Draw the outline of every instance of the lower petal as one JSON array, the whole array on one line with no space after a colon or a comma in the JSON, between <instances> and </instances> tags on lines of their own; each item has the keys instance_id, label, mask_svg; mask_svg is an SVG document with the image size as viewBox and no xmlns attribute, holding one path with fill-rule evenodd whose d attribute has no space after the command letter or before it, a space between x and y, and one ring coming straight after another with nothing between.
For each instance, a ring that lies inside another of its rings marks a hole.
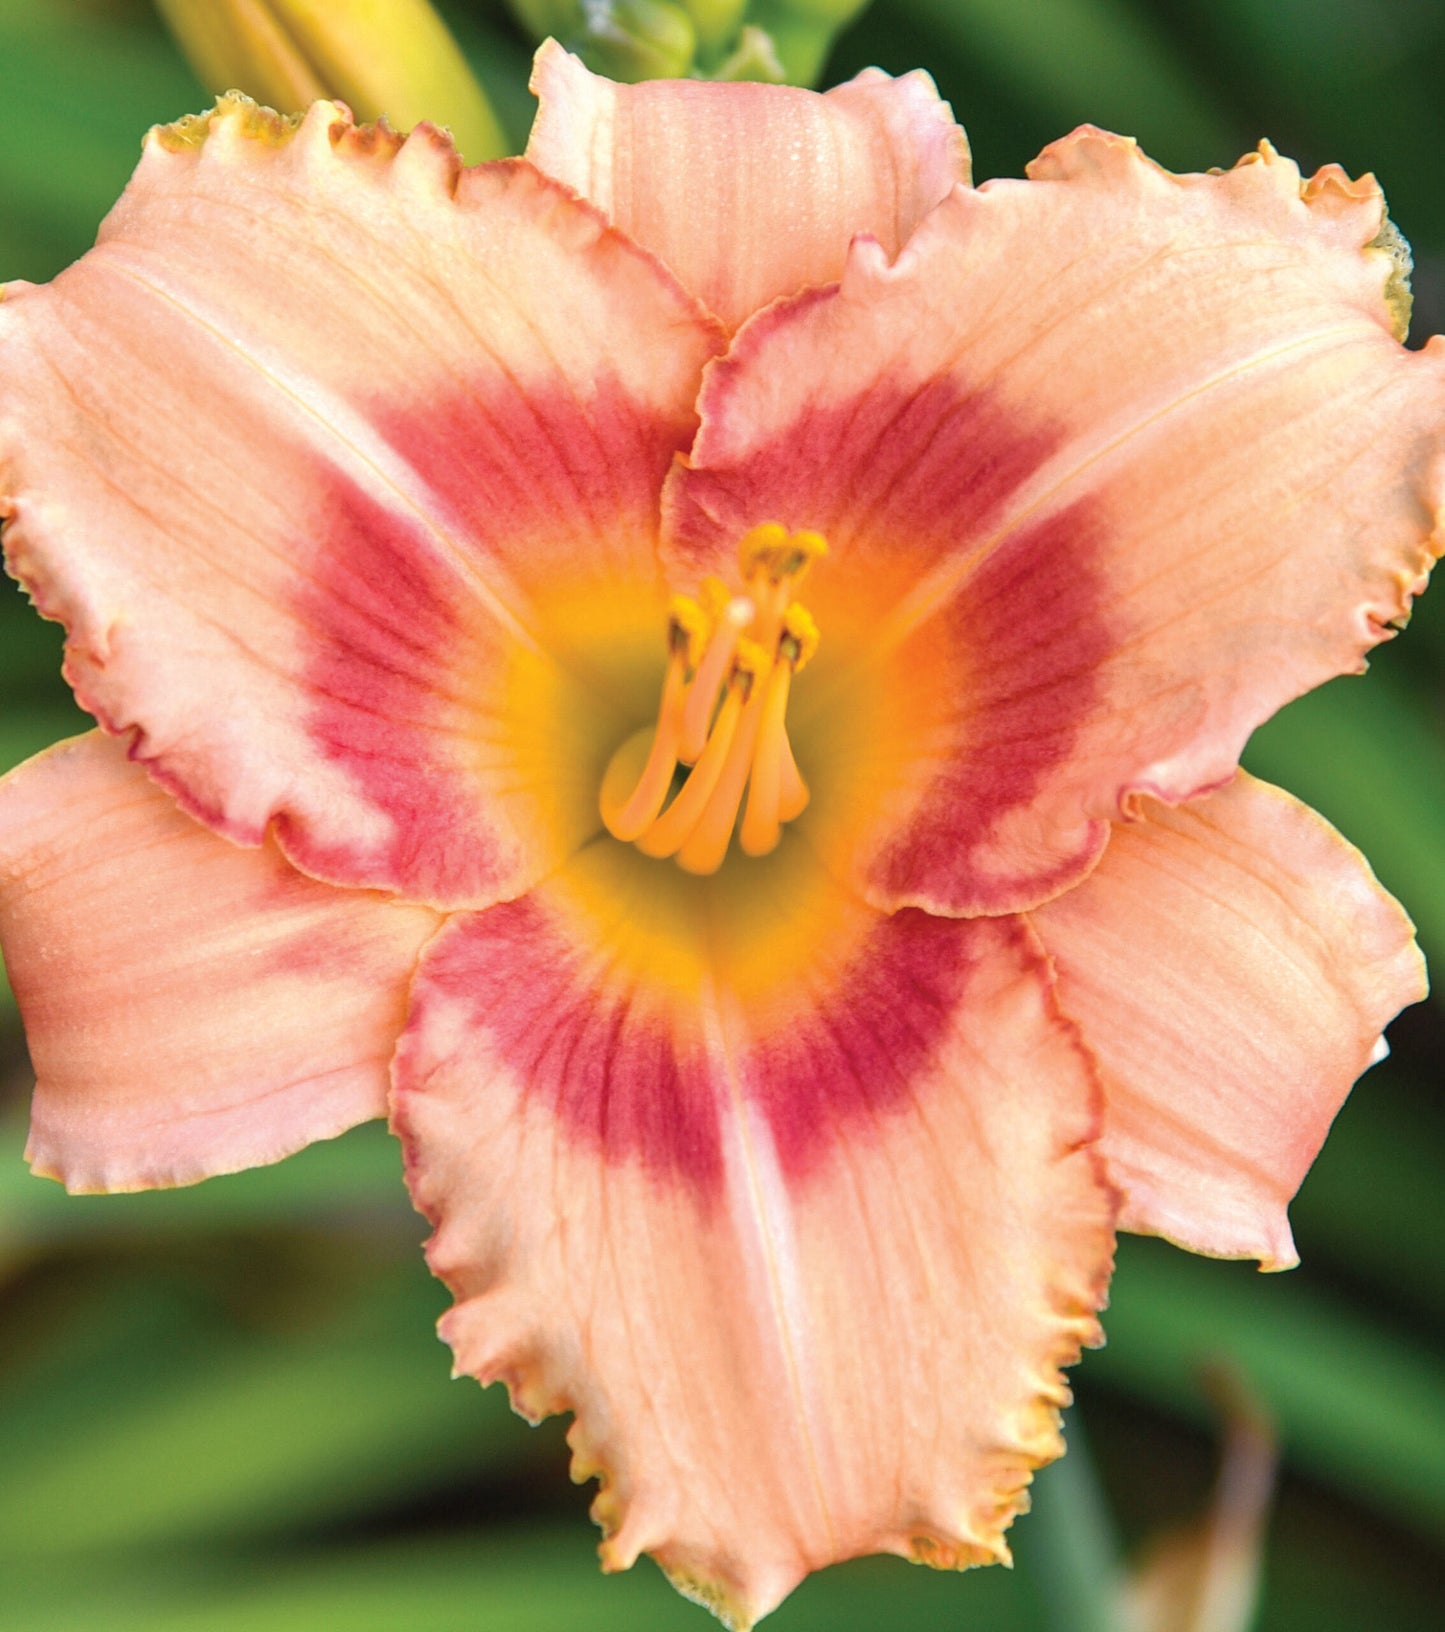
<instances>
[{"instance_id":1,"label":"lower petal","mask_svg":"<svg viewBox=\"0 0 1445 1632\"><path fill-rule=\"evenodd\" d=\"M741 1627L772 1608L806 1572L847 1556L883 1550L949 1568L1007 1557L1002 1531L1024 1505L1030 1470L1060 1453L1056 1411L1068 1398L1060 1369L1092 1340L1110 1264L1112 1199L1090 1150L1098 1113L1088 1063L1054 1009L1044 960L1021 921L945 922L912 910L884 918L833 890L802 846L786 838L778 853L698 881L606 841L532 896L450 923L424 955L397 1061L395 1111L415 1200L437 1226L429 1258L458 1300L442 1326L463 1371L507 1383L524 1414L573 1411L574 1474L599 1478L604 1565L622 1569L647 1550L680 1586Z\"/></svg>"},{"instance_id":2,"label":"lower petal","mask_svg":"<svg viewBox=\"0 0 1445 1632\"><path fill-rule=\"evenodd\" d=\"M438 923L432 912L313 882L292 869L271 843L256 851L234 847L184 815L113 740L94 734L62 743L0 781L0 934L38 1077L27 1156L38 1172L60 1179L71 1191L119 1191L174 1185L273 1161L385 1111L390 1053L402 1023L407 981L421 944Z\"/></svg>"},{"instance_id":3,"label":"lower petal","mask_svg":"<svg viewBox=\"0 0 1445 1632\"><path fill-rule=\"evenodd\" d=\"M1144 821L1116 828L1102 862L1083 884L1033 914L1033 921L1058 970L1060 1005L1075 1019L1104 1071L1107 1109L1101 1149L1123 1194L1121 1225L1217 1256L1258 1258L1265 1268L1286 1268L1298 1261L1285 1212L1353 1081L1376 1059L1383 1027L1402 1007L1425 997L1424 969L1409 920L1375 881L1363 857L1319 816L1282 791L1240 774L1230 786L1177 810L1149 800Z\"/></svg>"}]
</instances>

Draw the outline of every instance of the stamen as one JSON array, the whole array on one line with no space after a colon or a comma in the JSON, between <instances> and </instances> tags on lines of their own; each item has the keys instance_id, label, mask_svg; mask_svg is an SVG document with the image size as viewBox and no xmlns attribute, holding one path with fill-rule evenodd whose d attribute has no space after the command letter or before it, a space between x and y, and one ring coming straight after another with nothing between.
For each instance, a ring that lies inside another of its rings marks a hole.
<instances>
[{"instance_id":1,"label":"stamen","mask_svg":"<svg viewBox=\"0 0 1445 1632\"><path fill-rule=\"evenodd\" d=\"M819 643L816 625L804 608L794 602L787 612L778 645L778 659L769 678L748 790L748 799L739 836L740 848L751 857L769 854L779 843L783 821L792 820L806 805L810 794L797 769L786 731L786 711L792 676L808 661Z\"/></svg>"},{"instance_id":2,"label":"stamen","mask_svg":"<svg viewBox=\"0 0 1445 1632\"><path fill-rule=\"evenodd\" d=\"M740 637L755 615L754 604L744 596L727 600L713 623L711 636L691 684L681 716L676 758L685 764L695 764L706 743L719 688L734 657Z\"/></svg>"},{"instance_id":3,"label":"stamen","mask_svg":"<svg viewBox=\"0 0 1445 1632\"><path fill-rule=\"evenodd\" d=\"M779 661L773 668L762 705L757 745L749 779L747 803L738 841L744 853L755 857L771 853L781 838L780 806L782 758L782 736L792 671L787 661Z\"/></svg>"},{"instance_id":4,"label":"stamen","mask_svg":"<svg viewBox=\"0 0 1445 1632\"><path fill-rule=\"evenodd\" d=\"M688 841L705 812L727 764L736 739L738 723L755 688L757 669L767 659L750 641L741 643L720 712L702 753L672 805L636 841L643 853L660 859L677 853Z\"/></svg>"},{"instance_id":5,"label":"stamen","mask_svg":"<svg viewBox=\"0 0 1445 1632\"><path fill-rule=\"evenodd\" d=\"M641 773L630 794L622 794L630 780L623 774L635 760L635 738L630 738L613 757L604 776L599 803L604 823L613 836L627 843L638 838L655 820L669 789L677 761L677 748L688 677L703 630L700 609L680 596L673 601L669 629L670 655L652 745Z\"/></svg>"},{"instance_id":6,"label":"stamen","mask_svg":"<svg viewBox=\"0 0 1445 1632\"><path fill-rule=\"evenodd\" d=\"M784 610L788 605L792 591L814 561L827 553L827 544L821 534L809 531L790 534L775 523L753 529L739 545L740 568L758 610L753 633L770 650L780 635Z\"/></svg>"},{"instance_id":7,"label":"stamen","mask_svg":"<svg viewBox=\"0 0 1445 1632\"><path fill-rule=\"evenodd\" d=\"M764 683L754 683L732 738L726 759L701 815L677 854L677 862L687 872L708 876L719 868L726 855L742 796L753 762L763 706L768 688Z\"/></svg>"},{"instance_id":8,"label":"stamen","mask_svg":"<svg viewBox=\"0 0 1445 1632\"><path fill-rule=\"evenodd\" d=\"M818 647L818 631L809 613L790 596L795 583L828 548L821 535L768 524L750 530L738 550L749 594L734 596L719 578L704 579L696 600L676 596L669 611L669 656L655 728L636 732L611 756L598 800L607 831L652 857L674 857L686 871L708 875L722 866L747 792L738 841L746 855L763 856L779 845L782 825L803 812L810 793L799 771L787 733L786 714L793 679ZM692 767L670 805L663 809L680 764Z\"/></svg>"}]
</instances>

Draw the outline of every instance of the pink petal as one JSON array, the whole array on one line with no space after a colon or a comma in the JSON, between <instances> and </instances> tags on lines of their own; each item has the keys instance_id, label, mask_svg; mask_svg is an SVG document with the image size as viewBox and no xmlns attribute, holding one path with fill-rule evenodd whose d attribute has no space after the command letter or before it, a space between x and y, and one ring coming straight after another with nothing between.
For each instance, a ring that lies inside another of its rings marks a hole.
<instances>
[{"instance_id":1,"label":"pink petal","mask_svg":"<svg viewBox=\"0 0 1445 1632\"><path fill-rule=\"evenodd\" d=\"M944 921L911 911L884 918L849 901L786 840L782 850L721 890L613 847L590 853L526 899L452 921L426 953L397 1059L395 1112L415 1200L438 1227L428 1255L458 1299L442 1326L463 1371L506 1383L524 1415L573 1410L574 1476L599 1478L604 1567L625 1568L647 1550L681 1587L744 1628L776 1604L807 1571L855 1554L886 1550L948 1568L1007 1556L1001 1533L1021 1506L1031 1469L1060 1453L1056 1409L1068 1398L1059 1369L1092 1340L1110 1264L1112 1199L1090 1154L1098 1107L1087 1063L1053 1008L1044 962L1021 920Z\"/></svg>"},{"instance_id":2,"label":"pink petal","mask_svg":"<svg viewBox=\"0 0 1445 1632\"><path fill-rule=\"evenodd\" d=\"M1376 883L1363 857L1315 813L1285 793L1241 773L1231 785L1179 810L1147 801L1145 820L1116 828L1101 863L1084 883L1034 914L1033 921L1058 970L1060 1000L1099 1059L1106 1083L1105 1155L1124 1196L1122 1224L1215 1256L1257 1256L1266 1268L1285 1268L1297 1261L1285 1212L1353 1081L1377 1058L1382 1029L1399 1009L1426 996L1423 963L1404 912Z\"/></svg>"},{"instance_id":3,"label":"pink petal","mask_svg":"<svg viewBox=\"0 0 1445 1632\"><path fill-rule=\"evenodd\" d=\"M1392 335L1395 260L1372 244L1383 221L1379 190L1326 171L1302 188L1295 167L1267 151L1225 175L1171 177L1123 140L1085 129L1046 152L1029 180L958 191L928 218L894 266L878 247L859 243L842 284L761 316L707 376L698 441L670 490L674 565L684 581L729 561L739 534L762 520L823 531L832 549L804 591L823 631L818 664L799 681L797 711L817 713L841 783L851 751L876 816L856 840L860 882L874 902L952 912L1007 911L1047 899L1088 871L1115 820L1141 791L1176 803L1228 780L1249 731L1287 700L1338 672L1353 671L1405 613L1440 547L1433 520L1444 499L1445 341L1409 354Z\"/></svg>"},{"instance_id":4,"label":"pink petal","mask_svg":"<svg viewBox=\"0 0 1445 1632\"><path fill-rule=\"evenodd\" d=\"M610 707L585 672L588 606L602 586L656 584L657 496L664 470L691 436L698 372L720 335L650 258L603 225L595 212L519 161L462 172L447 140L425 126L404 143L319 102L297 130L232 99L208 120L151 134L138 174L89 255L46 289L12 285L0 307L0 505L12 569L70 633L67 670L82 700L112 732L139 727L137 754L190 811L240 843L257 844L273 820L286 853L316 875L438 902L487 902L513 892L597 828L596 788L561 799L569 741L544 749L518 722L517 693L557 698L557 714L586 723Z\"/></svg>"},{"instance_id":5,"label":"pink petal","mask_svg":"<svg viewBox=\"0 0 1445 1632\"><path fill-rule=\"evenodd\" d=\"M594 75L553 41L537 53L532 88L540 102L526 157L600 206L617 226L658 255L730 329L776 297L840 277L851 237L866 231L896 254L926 212L970 174L967 141L927 74L917 70L895 80L873 68L822 96L795 87L667 81L620 85Z\"/></svg>"},{"instance_id":6,"label":"pink petal","mask_svg":"<svg viewBox=\"0 0 1445 1632\"><path fill-rule=\"evenodd\" d=\"M421 945L438 923L431 912L313 882L294 871L271 845L247 851L228 844L180 812L115 742L93 733L50 749L0 780L0 936L38 1077L27 1156L38 1172L60 1179L71 1191L120 1191L181 1184L272 1161L385 1112L389 1058L403 1019L407 982Z\"/></svg>"}]
</instances>

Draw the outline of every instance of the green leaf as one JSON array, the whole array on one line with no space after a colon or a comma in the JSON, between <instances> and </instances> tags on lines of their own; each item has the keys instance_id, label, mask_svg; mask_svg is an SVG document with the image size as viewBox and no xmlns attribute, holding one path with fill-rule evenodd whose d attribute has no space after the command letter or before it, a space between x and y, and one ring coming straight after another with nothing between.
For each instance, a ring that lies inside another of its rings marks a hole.
<instances>
[{"instance_id":1,"label":"green leaf","mask_svg":"<svg viewBox=\"0 0 1445 1632\"><path fill-rule=\"evenodd\" d=\"M63 1362L70 1346L79 1345L77 1363L52 1365L10 1393L11 1407L0 1424L0 1550L12 1556L70 1555L200 1539L286 1533L308 1523L337 1521L425 1489L435 1481L533 1455L532 1435L510 1413L500 1388L484 1392L469 1380L449 1382L449 1362L431 1327L448 1300L415 1254L396 1264L373 1254L361 1286L329 1287L314 1258L307 1260L303 1308L259 1333L220 1307L199 1311L173 1288L180 1267L157 1258L147 1274L131 1268L125 1290L132 1311L121 1321L110 1308L107 1345L97 1351L86 1320L52 1333L49 1346ZM252 1273L265 1255L237 1253L212 1260L211 1277Z\"/></svg>"},{"instance_id":2,"label":"green leaf","mask_svg":"<svg viewBox=\"0 0 1445 1632\"><path fill-rule=\"evenodd\" d=\"M73 1632L103 1626L107 1632L334 1632L393 1632L410 1627L432 1632L703 1632L711 1624L699 1609L680 1598L648 1561L621 1576L602 1577L594 1560L595 1533L582 1523L453 1542L358 1547L325 1555L237 1561L228 1567L180 1565L148 1575L131 1569L76 1580L19 1568L7 1576L8 1632ZM853 1562L808 1580L766 1623L777 1632L907 1632L946 1627L952 1632L1045 1632L1025 1580L998 1568L953 1576L909 1567L895 1558Z\"/></svg>"},{"instance_id":3,"label":"green leaf","mask_svg":"<svg viewBox=\"0 0 1445 1632\"><path fill-rule=\"evenodd\" d=\"M1445 1395L1435 1354L1295 1276L1262 1276L1247 1264L1222 1263L1182 1254L1160 1241L1124 1238L1106 1320L1109 1347L1084 1363L1086 1383L1125 1390L1176 1414L1209 1425L1209 1413L1198 1387L1199 1372L1209 1361L1223 1357L1243 1373L1277 1423L1290 1462L1426 1534L1445 1538Z\"/></svg>"},{"instance_id":4,"label":"green leaf","mask_svg":"<svg viewBox=\"0 0 1445 1632\"><path fill-rule=\"evenodd\" d=\"M1119 1632L1123 1581L1121 1551L1113 1521L1077 1412L1071 1412L1066 1423L1067 1455L1034 1476L1029 1516L1010 1539L1017 1563L1035 1581L1055 1632Z\"/></svg>"},{"instance_id":5,"label":"green leaf","mask_svg":"<svg viewBox=\"0 0 1445 1632\"><path fill-rule=\"evenodd\" d=\"M368 1123L332 1140L320 1141L282 1162L179 1189L121 1195L68 1196L56 1182L31 1175L20 1158L26 1136L21 1106L0 1123L0 1250L12 1257L70 1244L123 1240L163 1241L169 1237L254 1229L312 1229L361 1217L373 1234L417 1243L426 1228L411 1207L402 1182L399 1148L380 1122Z\"/></svg>"}]
</instances>

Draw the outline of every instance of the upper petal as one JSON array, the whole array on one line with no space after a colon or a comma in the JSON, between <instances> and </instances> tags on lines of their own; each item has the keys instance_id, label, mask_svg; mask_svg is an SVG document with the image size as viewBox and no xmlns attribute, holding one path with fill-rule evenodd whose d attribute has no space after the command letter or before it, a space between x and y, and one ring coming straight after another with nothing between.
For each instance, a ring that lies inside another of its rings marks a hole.
<instances>
[{"instance_id":1,"label":"upper petal","mask_svg":"<svg viewBox=\"0 0 1445 1632\"><path fill-rule=\"evenodd\" d=\"M557 185L519 161L462 172L446 139L424 126L403 143L383 129L354 130L336 105L319 102L297 129L232 98L205 120L151 134L137 175L92 252L49 287L10 286L0 307L0 503L11 569L69 632L67 671L81 699L113 732L138 727L137 753L193 813L245 844L275 822L288 855L317 875L447 904L512 894L596 827L595 787L572 799L563 740L550 759L516 723L522 708L549 699L582 730L610 707L586 667L587 608L605 583L654 591L658 490L672 455L690 439L698 372L720 335L660 267Z\"/></svg>"},{"instance_id":2,"label":"upper petal","mask_svg":"<svg viewBox=\"0 0 1445 1632\"><path fill-rule=\"evenodd\" d=\"M658 255L730 329L778 296L840 277L851 237L866 231L896 254L928 210L970 174L967 141L927 74L917 70L895 80L874 68L822 95L794 87L665 80L623 86L595 75L552 40L537 53L532 86L540 103L526 157L600 206L614 223Z\"/></svg>"},{"instance_id":3,"label":"upper petal","mask_svg":"<svg viewBox=\"0 0 1445 1632\"><path fill-rule=\"evenodd\" d=\"M1130 142L1085 130L1047 152L1031 180L958 191L934 211L893 266L876 246L858 244L842 285L760 316L707 376L691 462L671 479L672 557L680 577L717 569L745 528L763 520L824 531L833 551L807 584L824 642L795 706L837 716L820 740L856 738L870 812L848 844L857 875L873 901L957 912L1012 910L1053 895L1092 866L1121 807L1141 790L1177 802L1228 779L1249 731L1289 698L1362 660L1408 608L1437 552L1445 415L1445 342L1411 354L1393 338L1396 260L1374 244L1383 216L1378 189L1328 171L1302 187L1296 169L1267 150L1225 175L1173 177L1149 163ZM849 725L850 714L877 719L864 733Z\"/></svg>"},{"instance_id":4,"label":"upper petal","mask_svg":"<svg viewBox=\"0 0 1445 1632\"><path fill-rule=\"evenodd\" d=\"M81 1192L174 1185L275 1160L385 1111L390 1055L403 1021L407 983L421 945L437 926L434 914L365 892L339 890L297 874L272 845L243 851L184 815L115 742L93 733L50 749L0 780L0 943L25 1024L37 1081L27 1155L36 1169Z\"/></svg>"},{"instance_id":5,"label":"upper petal","mask_svg":"<svg viewBox=\"0 0 1445 1632\"><path fill-rule=\"evenodd\" d=\"M1086 1060L1053 1007L1044 962L1021 922L936 920L916 911L883 917L840 895L792 840L755 869L758 889L732 872L697 881L605 840L528 898L452 921L425 955L396 1068L396 1117L415 1199L437 1226L428 1256L458 1298L442 1327L462 1369L507 1383L525 1414L573 1410L574 1474L603 1479L594 1512L607 1533L603 1562L618 1569L649 1550L679 1585L743 1627L768 1610L809 1570L854 1554L883 1550L950 1567L1007 1557L1001 1533L1023 1504L1030 1469L1057 1455L1063 1366L1091 1339L1111 1257L1112 1199L1090 1155L1098 1107Z\"/></svg>"},{"instance_id":6,"label":"upper petal","mask_svg":"<svg viewBox=\"0 0 1445 1632\"><path fill-rule=\"evenodd\" d=\"M1377 885L1363 857L1321 818L1291 796L1242 773L1228 786L1178 810L1147 801L1143 820L1116 828L1101 862L1087 880L1032 916L1058 971L1060 1001L1101 1063L1106 1087L1105 1131L1100 1147L1123 1194L1122 1224L1215 1255L1257 1257L1269 1269L1297 1262L1285 1212L1353 1081L1377 1057L1383 1028L1398 1010L1426 996L1423 962L1404 911Z\"/></svg>"}]
</instances>

